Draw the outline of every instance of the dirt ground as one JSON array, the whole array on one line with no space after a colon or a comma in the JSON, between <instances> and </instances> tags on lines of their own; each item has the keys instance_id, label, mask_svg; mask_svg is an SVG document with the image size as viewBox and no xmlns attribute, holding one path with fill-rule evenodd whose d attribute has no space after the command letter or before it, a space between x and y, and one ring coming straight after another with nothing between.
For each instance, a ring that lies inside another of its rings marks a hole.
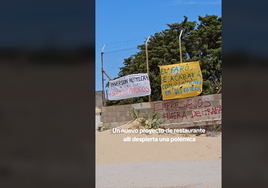
<instances>
[{"instance_id":1,"label":"dirt ground","mask_svg":"<svg viewBox=\"0 0 268 188\"><path fill-rule=\"evenodd\" d=\"M196 136L189 136L197 140L194 142L143 142L123 142L123 139L127 137L143 137L168 138L175 138L190 135L175 134L177 135L163 134L153 134L149 135L143 134L115 134L108 130L106 131L96 133L96 181L97 187L138 187L142 188L149 187L160 187L164 188L179 187L215 187L213 188L221 187L221 136L214 137Z\"/></svg>"},{"instance_id":2,"label":"dirt ground","mask_svg":"<svg viewBox=\"0 0 268 188\"><path fill-rule=\"evenodd\" d=\"M221 136L214 137L192 136L197 140L194 142L147 142L142 143L140 142L123 142L123 139L127 137L145 137L152 138L150 137L165 138L172 138L182 137L182 135L156 134L149 135L141 134L115 134L108 130L103 132L96 132L96 164L112 164L134 162L138 163L141 162L168 161L186 161L209 160L221 159Z\"/></svg>"}]
</instances>

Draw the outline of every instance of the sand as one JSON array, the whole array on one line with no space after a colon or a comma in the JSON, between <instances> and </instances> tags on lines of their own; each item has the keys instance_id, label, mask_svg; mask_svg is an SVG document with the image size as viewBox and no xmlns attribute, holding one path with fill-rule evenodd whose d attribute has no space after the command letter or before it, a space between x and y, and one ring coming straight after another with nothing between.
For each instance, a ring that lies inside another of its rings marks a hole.
<instances>
[{"instance_id":1,"label":"sand","mask_svg":"<svg viewBox=\"0 0 268 188\"><path fill-rule=\"evenodd\" d=\"M123 142L124 137L142 137L169 138L186 137L190 135L174 134L153 134L149 135L143 134L114 134L109 130L96 133L96 182L97 188L170 188L186 187L189 188L221 188L221 136L214 137L196 136L189 136L195 138L196 142L143 142Z\"/></svg>"},{"instance_id":2,"label":"sand","mask_svg":"<svg viewBox=\"0 0 268 188\"><path fill-rule=\"evenodd\" d=\"M127 137L144 137L167 138L172 138L182 137L181 134L172 135L166 134L153 134L149 135L141 134L115 134L109 130L105 131L96 133L96 164L113 164L133 162L136 163L144 162L165 161L187 161L210 160L221 159L221 136L214 137L194 136L190 136L195 138L195 142L148 142L140 143L142 142L123 142L123 139Z\"/></svg>"}]
</instances>

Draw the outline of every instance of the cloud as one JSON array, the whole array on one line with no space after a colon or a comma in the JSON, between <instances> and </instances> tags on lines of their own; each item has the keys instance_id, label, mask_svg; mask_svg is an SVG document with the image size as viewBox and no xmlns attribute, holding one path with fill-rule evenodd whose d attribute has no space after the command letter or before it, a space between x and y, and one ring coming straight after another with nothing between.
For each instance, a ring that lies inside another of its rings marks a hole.
<instances>
[{"instance_id":1,"label":"cloud","mask_svg":"<svg viewBox=\"0 0 268 188\"><path fill-rule=\"evenodd\" d=\"M167 4L172 6L181 5L220 5L221 3L221 1L220 0L214 1L195 1L179 0L175 0L169 4Z\"/></svg>"}]
</instances>

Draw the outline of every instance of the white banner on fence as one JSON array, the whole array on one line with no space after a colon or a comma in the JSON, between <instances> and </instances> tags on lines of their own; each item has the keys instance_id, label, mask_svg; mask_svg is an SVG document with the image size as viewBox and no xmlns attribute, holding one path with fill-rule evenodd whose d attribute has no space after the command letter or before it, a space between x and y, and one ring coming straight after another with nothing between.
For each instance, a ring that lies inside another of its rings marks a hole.
<instances>
[{"instance_id":1,"label":"white banner on fence","mask_svg":"<svg viewBox=\"0 0 268 188\"><path fill-rule=\"evenodd\" d=\"M136 97L146 96L151 94L151 91L149 78L147 73L141 73L137 74L133 74L129 75L110 81L109 82L109 93L108 98L110 101L113 100L118 100Z\"/></svg>"}]
</instances>

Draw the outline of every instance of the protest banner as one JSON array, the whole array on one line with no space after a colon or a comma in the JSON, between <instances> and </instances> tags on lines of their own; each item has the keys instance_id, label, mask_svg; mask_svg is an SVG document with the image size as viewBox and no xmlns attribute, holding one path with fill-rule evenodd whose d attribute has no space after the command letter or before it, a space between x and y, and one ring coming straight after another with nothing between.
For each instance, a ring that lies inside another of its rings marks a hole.
<instances>
[{"instance_id":1,"label":"protest banner","mask_svg":"<svg viewBox=\"0 0 268 188\"><path fill-rule=\"evenodd\" d=\"M160 69L161 81L162 99L165 100L171 99L182 98L198 96L202 92L202 88L203 82L202 73L200 67L199 62L187 62L185 63L176 64L160 66L159 65Z\"/></svg>"},{"instance_id":2,"label":"protest banner","mask_svg":"<svg viewBox=\"0 0 268 188\"><path fill-rule=\"evenodd\" d=\"M151 93L150 83L149 78L147 73L140 73L138 74L133 74L129 75L110 81L109 82L109 93L108 98L110 101L114 100L118 100L136 97L140 97L150 95Z\"/></svg>"}]
</instances>

